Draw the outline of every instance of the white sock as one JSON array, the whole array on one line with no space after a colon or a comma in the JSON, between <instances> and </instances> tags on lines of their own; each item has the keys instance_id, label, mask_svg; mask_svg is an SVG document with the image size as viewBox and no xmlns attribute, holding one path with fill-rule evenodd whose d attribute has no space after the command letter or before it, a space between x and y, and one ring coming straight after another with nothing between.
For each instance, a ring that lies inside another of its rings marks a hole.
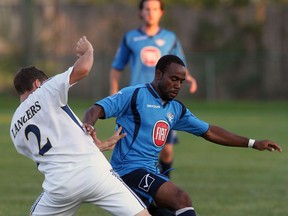
<instances>
[{"instance_id":1,"label":"white sock","mask_svg":"<svg viewBox=\"0 0 288 216\"><path fill-rule=\"evenodd\" d=\"M175 212L175 215L178 216L176 215L181 215L183 213L187 211L193 211L194 213L194 208L192 207L186 207L181 209L180 209Z\"/></svg>"}]
</instances>

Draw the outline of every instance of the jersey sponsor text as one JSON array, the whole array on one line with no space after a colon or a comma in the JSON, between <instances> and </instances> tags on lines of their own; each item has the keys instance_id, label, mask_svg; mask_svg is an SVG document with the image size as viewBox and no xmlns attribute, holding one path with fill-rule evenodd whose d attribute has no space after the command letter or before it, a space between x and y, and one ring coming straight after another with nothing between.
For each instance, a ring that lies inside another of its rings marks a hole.
<instances>
[{"instance_id":1,"label":"jersey sponsor text","mask_svg":"<svg viewBox=\"0 0 288 216\"><path fill-rule=\"evenodd\" d=\"M159 109L160 107L160 105L147 104L147 107L150 108L154 108Z\"/></svg>"},{"instance_id":2,"label":"jersey sponsor text","mask_svg":"<svg viewBox=\"0 0 288 216\"><path fill-rule=\"evenodd\" d=\"M163 121L159 121L154 125L153 134L153 141L156 146L161 147L165 144L168 135L169 129L169 124L167 122Z\"/></svg>"},{"instance_id":3,"label":"jersey sponsor text","mask_svg":"<svg viewBox=\"0 0 288 216\"><path fill-rule=\"evenodd\" d=\"M142 63L145 65L149 67L154 67L159 59L160 59L161 55L161 51L156 47L152 46L147 46L143 48L142 49L140 55Z\"/></svg>"},{"instance_id":4,"label":"jersey sponsor text","mask_svg":"<svg viewBox=\"0 0 288 216\"><path fill-rule=\"evenodd\" d=\"M12 127L11 132L14 138L16 137L17 133L21 130L22 126L36 114L37 114L37 112L41 110L41 105L40 107L39 101L36 101L30 108L26 110L24 115L19 118L14 124L13 129Z\"/></svg>"}]
</instances>

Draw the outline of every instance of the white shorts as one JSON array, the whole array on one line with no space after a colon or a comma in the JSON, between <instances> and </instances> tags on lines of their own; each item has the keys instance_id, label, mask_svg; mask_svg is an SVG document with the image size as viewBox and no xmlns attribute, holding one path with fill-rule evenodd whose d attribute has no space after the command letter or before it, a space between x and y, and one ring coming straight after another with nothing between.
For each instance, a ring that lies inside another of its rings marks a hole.
<instances>
[{"instance_id":1,"label":"white shorts","mask_svg":"<svg viewBox=\"0 0 288 216\"><path fill-rule=\"evenodd\" d=\"M145 204L132 191L113 170L102 173L101 180L101 184L97 183L92 187L88 188L80 193L76 195L69 197L64 198L63 196L55 194L51 194L44 191L38 198L32 207L30 212L32 216L67 216L74 215L75 213L82 203L89 203L100 207L108 211L113 215L130 216L134 216L145 208L146 208ZM85 178L89 178L88 174Z\"/></svg>"}]
</instances>

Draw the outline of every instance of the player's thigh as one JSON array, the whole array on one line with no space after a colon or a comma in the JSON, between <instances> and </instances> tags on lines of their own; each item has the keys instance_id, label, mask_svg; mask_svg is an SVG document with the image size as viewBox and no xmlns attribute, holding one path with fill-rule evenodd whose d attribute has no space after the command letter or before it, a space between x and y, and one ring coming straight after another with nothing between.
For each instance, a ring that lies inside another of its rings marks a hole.
<instances>
[{"instance_id":1,"label":"player's thigh","mask_svg":"<svg viewBox=\"0 0 288 216\"><path fill-rule=\"evenodd\" d=\"M123 181L118 175L111 170L111 175L106 177L102 184L97 187L91 188L90 193L88 197L85 201L86 202L96 205L106 210L114 215L132 216L137 214L144 210L147 206L142 201Z\"/></svg>"},{"instance_id":2,"label":"player's thigh","mask_svg":"<svg viewBox=\"0 0 288 216\"><path fill-rule=\"evenodd\" d=\"M174 183L172 181L168 181L161 185L161 186L158 190L155 196L155 200L156 204L162 207L168 208L170 209L177 210L181 208L192 206L192 203L189 194L180 188Z\"/></svg>"},{"instance_id":3,"label":"player's thigh","mask_svg":"<svg viewBox=\"0 0 288 216\"><path fill-rule=\"evenodd\" d=\"M75 214L80 205L80 202L75 198L64 199L60 197L56 197L52 195L45 192L43 192L38 198L33 205L30 210L30 214L33 216L62 216L71 216Z\"/></svg>"},{"instance_id":4,"label":"player's thigh","mask_svg":"<svg viewBox=\"0 0 288 216\"><path fill-rule=\"evenodd\" d=\"M165 176L161 174L159 174L151 173L146 170L142 169L138 169L126 175L122 176L122 178L129 187L142 199L147 206L154 203L154 197L161 185L165 183L165 182L170 180Z\"/></svg>"}]
</instances>

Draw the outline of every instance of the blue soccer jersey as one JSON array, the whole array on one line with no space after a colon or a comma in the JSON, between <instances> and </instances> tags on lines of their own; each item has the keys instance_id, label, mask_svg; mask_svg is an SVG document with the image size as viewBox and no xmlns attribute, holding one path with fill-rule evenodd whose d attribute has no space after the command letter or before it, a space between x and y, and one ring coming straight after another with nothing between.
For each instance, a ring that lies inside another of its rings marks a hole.
<instances>
[{"instance_id":1,"label":"blue soccer jersey","mask_svg":"<svg viewBox=\"0 0 288 216\"><path fill-rule=\"evenodd\" d=\"M136 169L143 168L155 173L159 172L157 167L158 159L158 155L164 146L168 133L171 129L189 132L197 136L204 134L208 130L209 124L195 117L181 102L174 100L170 101L163 105L162 100L154 89L151 84L141 84L133 87L127 87L121 90L116 94L100 100L96 104L101 106L104 110L105 114L105 118L116 117L116 124L123 126L123 132L128 134L118 142L112 154L111 163L117 173L122 176Z\"/></svg>"},{"instance_id":2,"label":"blue soccer jersey","mask_svg":"<svg viewBox=\"0 0 288 216\"><path fill-rule=\"evenodd\" d=\"M129 61L130 69L130 85L134 85L152 82L154 75L155 66L157 62L163 55L172 54L179 56L185 63L185 58L179 41L174 33L165 29L161 29L157 34L153 36L149 36L144 33L141 29L135 29L126 33L122 40L118 49L115 57L112 64L112 68L122 71Z\"/></svg>"}]
</instances>

